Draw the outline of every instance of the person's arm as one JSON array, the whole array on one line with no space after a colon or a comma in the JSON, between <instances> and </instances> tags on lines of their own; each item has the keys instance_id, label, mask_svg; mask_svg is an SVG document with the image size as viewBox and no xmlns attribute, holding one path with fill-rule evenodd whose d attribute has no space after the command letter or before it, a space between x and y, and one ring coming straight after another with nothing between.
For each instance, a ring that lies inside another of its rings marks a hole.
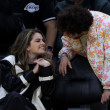
<instances>
[{"instance_id":1,"label":"person's arm","mask_svg":"<svg viewBox=\"0 0 110 110\"><path fill-rule=\"evenodd\" d=\"M44 22L44 25L46 29L46 42L47 48L49 46L53 48L54 46L54 45L56 38L57 33L56 20L49 20L51 21ZM52 50L48 49L47 50L47 54L48 58L52 59L52 55L53 56Z\"/></svg>"},{"instance_id":2,"label":"person's arm","mask_svg":"<svg viewBox=\"0 0 110 110\"><path fill-rule=\"evenodd\" d=\"M59 52L58 56L60 59L61 55L66 54L67 54L67 55L70 60L74 57L75 53L75 52L72 47L70 43L70 41L71 43L73 39L69 38L72 40L70 40L64 36L63 35L61 39L62 39L63 46L61 50Z\"/></svg>"},{"instance_id":3,"label":"person's arm","mask_svg":"<svg viewBox=\"0 0 110 110\"><path fill-rule=\"evenodd\" d=\"M56 20L56 15L54 11L54 9L51 4L50 0L41 0L39 1L40 3L40 14L42 22L43 23L46 30L46 40L47 48L49 46L53 48L54 46L55 41L57 33ZM47 54L46 53L47 58L48 58L52 59L53 53L52 54L52 49L48 49Z\"/></svg>"},{"instance_id":4,"label":"person's arm","mask_svg":"<svg viewBox=\"0 0 110 110\"><path fill-rule=\"evenodd\" d=\"M44 58L40 58L34 61L34 63L38 64L40 67L41 65L41 73L39 75L39 80L41 83L41 88L44 95L44 96L48 96L50 94L49 90L50 92L52 90L52 86L51 82L53 82L54 76L53 78L53 73L50 62L44 59Z\"/></svg>"},{"instance_id":5,"label":"person's arm","mask_svg":"<svg viewBox=\"0 0 110 110\"><path fill-rule=\"evenodd\" d=\"M52 101L52 97L54 90L54 80L52 68L50 62L49 62L46 60L42 58L40 58L35 61L34 62L38 64L40 67L41 65L41 72L39 78L39 80L41 84L42 97L42 101L47 110L50 110L51 108Z\"/></svg>"},{"instance_id":6,"label":"person's arm","mask_svg":"<svg viewBox=\"0 0 110 110\"><path fill-rule=\"evenodd\" d=\"M51 66L47 66L49 67L42 67L42 72L40 76L40 79L39 80L41 81L41 85L42 97L42 101L47 110L50 110L52 106L52 99L54 90L55 88L55 86L54 83L55 85L54 81L53 72Z\"/></svg>"},{"instance_id":7,"label":"person's arm","mask_svg":"<svg viewBox=\"0 0 110 110\"><path fill-rule=\"evenodd\" d=\"M14 91L19 92L21 92L22 89L26 88L28 84L32 82L35 77L39 77L38 76L34 74L32 70L30 70L24 73L24 75L23 75L20 77L19 77L12 75L11 69L12 67L12 65L7 61L4 60L0 62L0 70L1 74L2 84L3 88L8 92Z\"/></svg>"},{"instance_id":8,"label":"person's arm","mask_svg":"<svg viewBox=\"0 0 110 110\"><path fill-rule=\"evenodd\" d=\"M67 66L70 66L68 67L72 69L72 65L71 65L70 61L75 55L74 49L73 51L71 44L70 46L70 42L71 42L72 42L72 38L71 41L69 41L64 35L62 38L63 46L63 47L59 52L59 56L60 60L59 71L64 77L66 73L67 75Z\"/></svg>"},{"instance_id":9,"label":"person's arm","mask_svg":"<svg viewBox=\"0 0 110 110\"><path fill-rule=\"evenodd\" d=\"M101 102L102 103L103 103L110 99L110 27L109 26L110 22L110 18L107 20L106 18L107 23L108 21L107 26L104 32L104 57L105 55L104 60L104 70L103 68L104 71L102 75L102 80L101 78L102 82L102 83L104 91L102 95Z\"/></svg>"},{"instance_id":10,"label":"person's arm","mask_svg":"<svg viewBox=\"0 0 110 110\"><path fill-rule=\"evenodd\" d=\"M44 24L46 28L46 42L47 46L52 46L53 47L56 39L57 29L56 24L56 20L51 20L44 23Z\"/></svg>"},{"instance_id":11,"label":"person's arm","mask_svg":"<svg viewBox=\"0 0 110 110\"><path fill-rule=\"evenodd\" d=\"M91 0L92 3L93 1L94 10L102 12L107 14L110 15L110 1L106 0Z\"/></svg>"}]
</instances>

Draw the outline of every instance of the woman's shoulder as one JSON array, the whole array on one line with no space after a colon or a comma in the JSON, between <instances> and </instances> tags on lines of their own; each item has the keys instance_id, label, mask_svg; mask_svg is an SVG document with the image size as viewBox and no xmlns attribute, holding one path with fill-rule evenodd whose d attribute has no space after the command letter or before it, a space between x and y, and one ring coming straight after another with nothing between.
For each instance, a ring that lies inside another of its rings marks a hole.
<instances>
[{"instance_id":1,"label":"woman's shoulder","mask_svg":"<svg viewBox=\"0 0 110 110\"><path fill-rule=\"evenodd\" d=\"M13 55L9 55L5 57L0 61L2 63L13 65L15 64L15 56Z\"/></svg>"}]
</instances>

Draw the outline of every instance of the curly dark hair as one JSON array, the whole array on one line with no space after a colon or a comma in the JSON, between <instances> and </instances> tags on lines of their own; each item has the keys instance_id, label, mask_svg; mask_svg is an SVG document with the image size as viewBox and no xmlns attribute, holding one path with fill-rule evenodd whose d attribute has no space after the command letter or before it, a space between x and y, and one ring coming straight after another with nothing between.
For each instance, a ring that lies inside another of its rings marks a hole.
<instances>
[{"instance_id":1,"label":"curly dark hair","mask_svg":"<svg viewBox=\"0 0 110 110\"><path fill-rule=\"evenodd\" d=\"M57 18L57 24L59 31L63 32L61 33L67 32L65 33L70 34L74 35L75 33L79 34L84 31L88 31L90 27L91 26L93 21L93 17L89 10L78 5L72 5L70 6L69 6L62 11L58 13Z\"/></svg>"}]
</instances>

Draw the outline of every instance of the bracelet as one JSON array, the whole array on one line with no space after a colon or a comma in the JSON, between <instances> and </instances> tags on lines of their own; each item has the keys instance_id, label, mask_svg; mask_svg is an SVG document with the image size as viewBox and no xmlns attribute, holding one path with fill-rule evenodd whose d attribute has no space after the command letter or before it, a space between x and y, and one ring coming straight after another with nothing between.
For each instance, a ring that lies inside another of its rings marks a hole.
<instances>
[{"instance_id":1,"label":"bracelet","mask_svg":"<svg viewBox=\"0 0 110 110\"><path fill-rule=\"evenodd\" d=\"M62 54L60 57L60 59L65 56L69 56L66 54Z\"/></svg>"}]
</instances>

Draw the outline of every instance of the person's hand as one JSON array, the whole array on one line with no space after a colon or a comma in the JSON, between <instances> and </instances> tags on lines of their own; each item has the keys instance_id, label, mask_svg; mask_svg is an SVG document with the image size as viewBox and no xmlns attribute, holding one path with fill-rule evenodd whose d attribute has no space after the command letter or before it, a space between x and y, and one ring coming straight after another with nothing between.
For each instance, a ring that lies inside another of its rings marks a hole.
<instances>
[{"instance_id":1,"label":"person's hand","mask_svg":"<svg viewBox=\"0 0 110 110\"><path fill-rule=\"evenodd\" d=\"M71 70L72 68L72 66L70 61L67 56L63 56L61 59L59 67L59 71L64 77L66 73L67 75L67 67L68 65Z\"/></svg>"},{"instance_id":2,"label":"person's hand","mask_svg":"<svg viewBox=\"0 0 110 110\"><path fill-rule=\"evenodd\" d=\"M51 59L52 59L53 55L52 51L48 50L47 50L46 54L46 58Z\"/></svg>"},{"instance_id":3,"label":"person's hand","mask_svg":"<svg viewBox=\"0 0 110 110\"><path fill-rule=\"evenodd\" d=\"M33 70L33 73L36 74L38 73L39 69L39 64L36 64Z\"/></svg>"},{"instance_id":4,"label":"person's hand","mask_svg":"<svg viewBox=\"0 0 110 110\"><path fill-rule=\"evenodd\" d=\"M45 67L50 66L50 62L46 60L44 58L40 58L36 60L33 62L41 66Z\"/></svg>"},{"instance_id":5,"label":"person's hand","mask_svg":"<svg viewBox=\"0 0 110 110\"><path fill-rule=\"evenodd\" d=\"M103 104L110 99L110 90L104 90L104 91L101 98L101 103Z\"/></svg>"},{"instance_id":6,"label":"person's hand","mask_svg":"<svg viewBox=\"0 0 110 110\"><path fill-rule=\"evenodd\" d=\"M34 66L33 73L36 74L37 74L39 70L39 66L41 66L45 67L50 66L50 62L49 62L43 58L40 58L34 61L35 64L36 62L35 68Z\"/></svg>"}]
</instances>

